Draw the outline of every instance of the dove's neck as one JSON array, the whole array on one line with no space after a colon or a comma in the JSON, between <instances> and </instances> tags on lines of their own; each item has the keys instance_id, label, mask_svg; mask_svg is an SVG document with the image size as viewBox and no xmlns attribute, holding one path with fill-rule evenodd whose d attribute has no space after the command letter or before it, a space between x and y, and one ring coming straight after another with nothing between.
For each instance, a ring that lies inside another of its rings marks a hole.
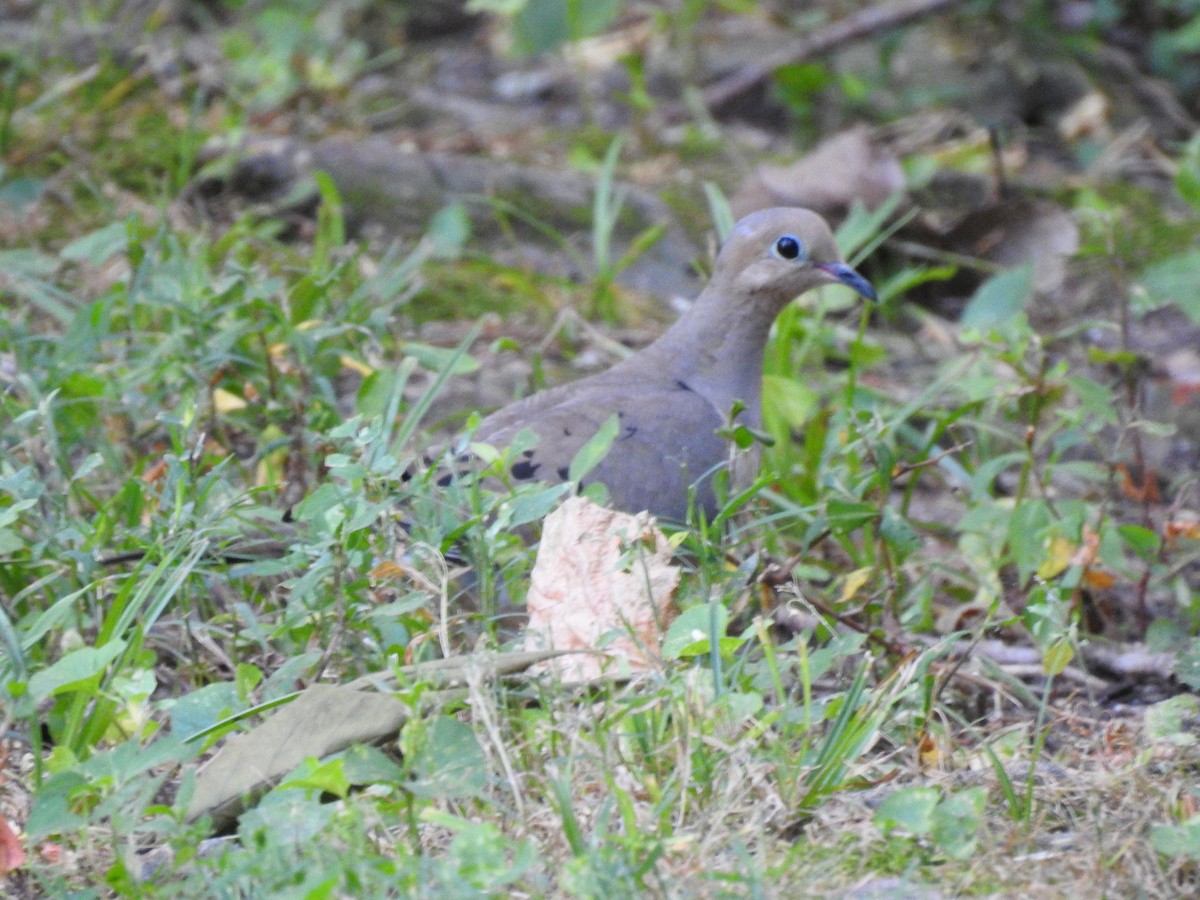
<instances>
[{"instance_id":1,"label":"dove's neck","mask_svg":"<svg viewBox=\"0 0 1200 900\"><path fill-rule=\"evenodd\" d=\"M721 415L727 415L738 400L746 407L737 421L754 426L759 424L763 357L765 344L779 308L778 304L761 302L761 298L745 298L740 304L729 301L739 294L726 285L711 284L697 299L692 307L646 351L659 372L681 382L708 400Z\"/></svg>"}]
</instances>

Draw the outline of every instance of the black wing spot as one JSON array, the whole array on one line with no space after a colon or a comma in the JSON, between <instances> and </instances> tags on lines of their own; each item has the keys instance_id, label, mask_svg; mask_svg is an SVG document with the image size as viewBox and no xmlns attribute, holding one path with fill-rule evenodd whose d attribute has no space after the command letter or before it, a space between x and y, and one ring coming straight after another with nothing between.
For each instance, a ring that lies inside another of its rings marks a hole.
<instances>
[{"instance_id":1,"label":"black wing spot","mask_svg":"<svg viewBox=\"0 0 1200 900\"><path fill-rule=\"evenodd\" d=\"M676 384L679 389L683 391L692 392L692 390L689 385L685 382L681 380L677 380Z\"/></svg>"},{"instance_id":2,"label":"black wing spot","mask_svg":"<svg viewBox=\"0 0 1200 900\"><path fill-rule=\"evenodd\" d=\"M561 467L557 470L558 478L562 481L566 481L569 476L569 469L566 467Z\"/></svg>"},{"instance_id":3,"label":"black wing spot","mask_svg":"<svg viewBox=\"0 0 1200 900\"><path fill-rule=\"evenodd\" d=\"M511 468L511 473L513 477L519 480L531 480L535 478L537 470L540 468L540 464L526 461L515 463Z\"/></svg>"},{"instance_id":4,"label":"black wing spot","mask_svg":"<svg viewBox=\"0 0 1200 900\"><path fill-rule=\"evenodd\" d=\"M570 429L564 426L563 431L563 435L569 437L572 433Z\"/></svg>"},{"instance_id":5,"label":"black wing spot","mask_svg":"<svg viewBox=\"0 0 1200 900\"><path fill-rule=\"evenodd\" d=\"M623 439L627 439L632 437L637 434L639 430L638 426L634 425L631 425L626 427L623 437Z\"/></svg>"},{"instance_id":6,"label":"black wing spot","mask_svg":"<svg viewBox=\"0 0 1200 900\"><path fill-rule=\"evenodd\" d=\"M531 449L526 449L528 450L523 451L522 456L528 460L533 458L535 450Z\"/></svg>"}]
</instances>

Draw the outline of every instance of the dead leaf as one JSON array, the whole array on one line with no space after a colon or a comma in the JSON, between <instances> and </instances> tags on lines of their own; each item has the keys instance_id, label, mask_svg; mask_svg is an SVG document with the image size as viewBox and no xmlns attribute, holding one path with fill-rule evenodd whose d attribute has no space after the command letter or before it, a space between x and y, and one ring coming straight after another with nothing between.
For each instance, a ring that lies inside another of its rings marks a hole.
<instances>
[{"instance_id":1,"label":"dead leaf","mask_svg":"<svg viewBox=\"0 0 1200 900\"><path fill-rule=\"evenodd\" d=\"M6 818L0 817L0 878L3 878L6 874L19 868L25 863L25 854L19 838Z\"/></svg>"},{"instance_id":2,"label":"dead leaf","mask_svg":"<svg viewBox=\"0 0 1200 900\"><path fill-rule=\"evenodd\" d=\"M1141 485L1136 484L1127 464L1118 462L1117 468L1121 476L1121 491L1129 499L1139 503L1157 503L1161 501L1156 472L1150 468L1146 468L1143 473L1143 481Z\"/></svg>"},{"instance_id":3,"label":"dead leaf","mask_svg":"<svg viewBox=\"0 0 1200 900\"><path fill-rule=\"evenodd\" d=\"M226 413L243 409L248 405L245 399L225 389L218 388L213 391L213 401L215 410L220 413Z\"/></svg>"},{"instance_id":4,"label":"dead leaf","mask_svg":"<svg viewBox=\"0 0 1200 900\"><path fill-rule=\"evenodd\" d=\"M616 658L624 670L638 672L655 668L662 633L676 613L671 599L679 579L679 569L672 561L672 546L646 513L634 515L608 510L582 497L573 497L546 518L527 598L529 622L525 646L530 651L542 649L598 651L568 655L548 661L544 666L567 683L596 679Z\"/></svg>"},{"instance_id":5,"label":"dead leaf","mask_svg":"<svg viewBox=\"0 0 1200 900\"><path fill-rule=\"evenodd\" d=\"M61 844L56 842L43 842L37 849L38 855L42 861L52 866L56 866L62 863L63 850Z\"/></svg>"},{"instance_id":6,"label":"dead leaf","mask_svg":"<svg viewBox=\"0 0 1200 900\"><path fill-rule=\"evenodd\" d=\"M939 743L926 731L921 734L917 747L919 764L923 770L935 770L941 768L945 759L945 755Z\"/></svg>"},{"instance_id":7,"label":"dead leaf","mask_svg":"<svg viewBox=\"0 0 1200 900\"><path fill-rule=\"evenodd\" d=\"M1176 512L1173 518L1167 522L1164 528L1164 536L1169 544L1180 538L1195 540L1200 540L1200 514L1187 510L1181 510Z\"/></svg>"},{"instance_id":8,"label":"dead leaf","mask_svg":"<svg viewBox=\"0 0 1200 900\"><path fill-rule=\"evenodd\" d=\"M339 361L343 367L357 373L365 378L373 374L375 369L369 365L348 355L344 354L339 357Z\"/></svg>"},{"instance_id":9,"label":"dead leaf","mask_svg":"<svg viewBox=\"0 0 1200 900\"><path fill-rule=\"evenodd\" d=\"M399 580L406 576L408 571L405 567L388 560L384 560L377 564L370 572L371 579L376 581Z\"/></svg>"},{"instance_id":10,"label":"dead leaf","mask_svg":"<svg viewBox=\"0 0 1200 900\"><path fill-rule=\"evenodd\" d=\"M1105 724L1103 735L1102 747L1104 755L1111 761L1124 760L1131 760L1137 752L1139 743L1138 735L1129 722L1119 720Z\"/></svg>"},{"instance_id":11,"label":"dead leaf","mask_svg":"<svg viewBox=\"0 0 1200 900\"><path fill-rule=\"evenodd\" d=\"M153 484L160 480L168 471L168 465L165 459L161 459L150 467L142 472L141 479L146 484Z\"/></svg>"},{"instance_id":12,"label":"dead leaf","mask_svg":"<svg viewBox=\"0 0 1200 900\"><path fill-rule=\"evenodd\" d=\"M216 831L232 824L249 803L309 757L319 759L357 744L379 744L394 739L413 709L387 692L396 684L391 672L363 677L345 685L316 684L307 688L292 702L272 712L261 725L230 738L217 754L201 768L186 816L190 822L208 814ZM401 676L447 689L426 691L422 696L423 705L436 705L461 696L466 670L474 666L493 676L515 675L546 659L547 654L505 653L453 657L403 667Z\"/></svg>"},{"instance_id":13,"label":"dead leaf","mask_svg":"<svg viewBox=\"0 0 1200 900\"><path fill-rule=\"evenodd\" d=\"M1051 201L1026 197L1013 197L1002 200L969 214L961 220L947 240L952 249L983 258L1009 269L1031 261L1034 266L1034 286L1039 293L1049 293L1061 287L1066 279L1068 259L1078 252L1080 244L1079 228L1069 212Z\"/></svg>"},{"instance_id":14,"label":"dead leaf","mask_svg":"<svg viewBox=\"0 0 1200 900\"><path fill-rule=\"evenodd\" d=\"M1098 590L1105 590L1113 587L1116 580L1112 574L1103 570L1090 568L1085 570L1084 575L1085 583L1091 588Z\"/></svg>"},{"instance_id":15,"label":"dead leaf","mask_svg":"<svg viewBox=\"0 0 1200 900\"><path fill-rule=\"evenodd\" d=\"M872 573L872 569L868 567L855 570L847 574L844 580L839 602L843 604L854 598L862 587L866 584Z\"/></svg>"},{"instance_id":16,"label":"dead leaf","mask_svg":"<svg viewBox=\"0 0 1200 900\"><path fill-rule=\"evenodd\" d=\"M1110 105L1107 97L1096 91L1090 91L1074 103L1058 120L1057 129L1060 137L1065 141L1071 141L1088 136L1103 135L1106 130L1110 113Z\"/></svg>"},{"instance_id":17,"label":"dead leaf","mask_svg":"<svg viewBox=\"0 0 1200 900\"><path fill-rule=\"evenodd\" d=\"M955 604L942 608L936 618L935 628L937 633L943 635L969 631L979 628L988 619L990 612L990 605L977 601L966 604Z\"/></svg>"},{"instance_id":18,"label":"dead leaf","mask_svg":"<svg viewBox=\"0 0 1200 900\"><path fill-rule=\"evenodd\" d=\"M200 773L187 813L189 822L206 814L212 816L214 828L220 829L237 817L248 801L264 791L310 756L320 758L358 743L374 743L397 731L410 713L409 706L390 696L341 686L317 684L306 689L296 700L277 711L261 725L231 739Z\"/></svg>"},{"instance_id":19,"label":"dead leaf","mask_svg":"<svg viewBox=\"0 0 1200 900\"><path fill-rule=\"evenodd\" d=\"M1070 565L1077 548L1072 542L1061 536L1056 536L1047 542L1046 555L1043 561L1037 570L1037 574L1040 578L1048 580L1053 578L1060 574Z\"/></svg>"},{"instance_id":20,"label":"dead leaf","mask_svg":"<svg viewBox=\"0 0 1200 900\"><path fill-rule=\"evenodd\" d=\"M1176 406L1183 406L1200 393L1200 354L1191 349L1178 350L1152 362L1152 371L1166 379L1171 387L1171 403Z\"/></svg>"},{"instance_id":21,"label":"dead leaf","mask_svg":"<svg viewBox=\"0 0 1200 900\"><path fill-rule=\"evenodd\" d=\"M826 214L848 209L856 199L869 208L877 207L889 197L906 187L905 175L899 160L887 150L874 145L867 128L855 128L832 137L820 143L799 161L787 166L761 165L740 188L730 203L737 217L769 206L804 206Z\"/></svg>"}]
</instances>

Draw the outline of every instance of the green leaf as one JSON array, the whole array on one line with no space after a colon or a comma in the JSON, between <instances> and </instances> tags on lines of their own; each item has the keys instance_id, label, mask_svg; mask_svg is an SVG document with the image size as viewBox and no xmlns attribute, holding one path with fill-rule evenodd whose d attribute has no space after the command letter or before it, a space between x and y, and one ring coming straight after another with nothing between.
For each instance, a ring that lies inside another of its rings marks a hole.
<instances>
[{"instance_id":1,"label":"green leaf","mask_svg":"<svg viewBox=\"0 0 1200 900\"><path fill-rule=\"evenodd\" d=\"M1188 154L1189 158L1182 161L1176 175L1175 186L1181 197L1195 210L1200 212L1200 169L1197 168L1194 154Z\"/></svg>"},{"instance_id":2,"label":"green leaf","mask_svg":"<svg viewBox=\"0 0 1200 900\"><path fill-rule=\"evenodd\" d=\"M776 375L763 375L762 407L763 423L768 432L779 437L802 427L808 422L817 406L819 399L818 393L797 379Z\"/></svg>"},{"instance_id":3,"label":"green leaf","mask_svg":"<svg viewBox=\"0 0 1200 900\"><path fill-rule=\"evenodd\" d=\"M931 836L934 842L946 855L958 860L967 859L973 854L977 844L976 836L981 824L986 801L986 790L982 787L972 787L953 795L938 805L933 815L933 827Z\"/></svg>"},{"instance_id":4,"label":"green leaf","mask_svg":"<svg viewBox=\"0 0 1200 900\"><path fill-rule=\"evenodd\" d=\"M856 370L861 371L871 368L888 358L888 351L886 347L866 340L856 340L851 345L848 352L848 359L850 363Z\"/></svg>"},{"instance_id":5,"label":"green leaf","mask_svg":"<svg viewBox=\"0 0 1200 900\"><path fill-rule=\"evenodd\" d=\"M1027 456L1019 450L1008 453L998 455L983 463L971 476L971 502L976 503L985 497L990 495L995 481L1001 472L1010 467L1021 464Z\"/></svg>"},{"instance_id":6,"label":"green leaf","mask_svg":"<svg viewBox=\"0 0 1200 900\"><path fill-rule=\"evenodd\" d=\"M877 507L871 503L832 499L826 504L826 512L830 528L838 533L850 532L865 525L878 517L879 511Z\"/></svg>"},{"instance_id":7,"label":"green leaf","mask_svg":"<svg viewBox=\"0 0 1200 900\"><path fill-rule=\"evenodd\" d=\"M1175 677L1194 691L1200 690L1200 639L1194 639L1188 647L1178 653L1174 668Z\"/></svg>"},{"instance_id":8,"label":"green leaf","mask_svg":"<svg viewBox=\"0 0 1200 900\"><path fill-rule=\"evenodd\" d=\"M939 792L936 788L923 786L913 786L899 789L888 796L878 807L873 817L874 824L886 833L896 829L900 829L914 836L924 836L932 830L934 823L933 814L940 798Z\"/></svg>"},{"instance_id":9,"label":"green leaf","mask_svg":"<svg viewBox=\"0 0 1200 900\"><path fill-rule=\"evenodd\" d=\"M1119 535L1129 548L1140 557L1147 560L1153 559L1158 554L1160 543L1160 538L1155 532L1142 526L1128 524L1119 526L1117 530Z\"/></svg>"},{"instance_id":10,"label":"green leaf","mask_svg":"<svg viewBox=\"0 0 1200 900\"><path fill-rule=\"evenodd\" d=\"M961 317L961 326L985 330L1007 323L1023 311L1033 292L1033 265L1025 265L996 275L982 284L968 303Z\"/></svg>"},{"instance_id":11,"label":"green leaf","mask_svg":"<svg viewBox=\"0 0 1200 900\"><path fill-rule=\"evenodd\" d=\"M1104 348L1092 345L1087 348L1087 357L1090 362L1107 365L1111 364L1127 368L1136 364L1143 357L1136 351L1117 348ZM1112 390L1105 388L1110 394Z\"/></svg>"},{"instance_id":12,"label":"green leaf","mask_svg":"<svg viewBox=\"0 0 1200 900\"><path fill-rule=\"evenodd\" d=\"M418 360L423 367L431 371L441 372L449 365L449 375L461 375L470 374L478 370L480 365L473 357L461 353L459 348L445 348L413 341L406 341L401 344L401 348L404 353Z\"/></svg>"},{"instance_id":13,"label":"green leaf","mask_svg":"<svg viewBox=\"0 0 1200 900\"><path fill-rule=\"evenodd\" d=\"M619 417L615 414L602 424L595 434L577 451L570 464L568 472L568 480L578 483L598 465L609 452L620 430Z\"/></svg>"},{"instance_id":14,"label":"green leaf","mask_svg":"<svg viewBox=\"0 0 1200 900\"><path fill-rule=\"evenodd\" d=\"M527 0L514 16L511 25L514 52L525 55L538 55L554 49L562 44L599 34L610 24L621 6L621 0Z\"/></svg>"},{"instance_id":15,"label":"green leaf","mask_svg":"<svg viewBox=\"0 0 1200 900\"><path fill-rule=\"evenodd\" d=\"M671 624L663 641L662 652L664 658L673 659L703 655L710 651L714 638L719 643L724 636L728 620L728 611L722 606L714 606L703 603L683 611Z\"/></svg>"},{"instance_id":16,"label":"green leaf","mask_svg":"<svg viewBox=\"0 0 1200 900\"><path fill-rule=\"evenodd\" d=\"M317 186L321 202L317 214L316 233L310 258L310 271L319 276L326 274L333 264L335 252L345 244L345 226L342 199L334 181L325 171L315 171L313 177Z\"/></svg>"},{"instance_id":17,"label":"green leaf","mask_svg":"<svg viewBox=\"0 0 1200 900\"><path fill-rule=\"evenodd\" d=\"M1007 530L1007 539L1023 579L1034 572L1043 561L1045 556L1045 539L1047 530L1050 526L1052 517L1045 501L1040 499L1025 499L1013 508Z\"/></svg>"},{"instance_id":18,"label":"green leaf","mask_svg":"<svg viewBox=\"0 0 1200 900\"><path fill-rule=\"evenodd\" d=\"M1075 653L1073 643L1067 636L1056 638L1047 649L1043 657L1043 670L1046 675L1053 677L1062 673L1073 658Z\"/></svg>"},{"instance_id":19,"label":"green leaf","mask_svg":"<svg viewBox=\"0 0 1200 900\"><path fill-rule=\"evenodd\" d=\"M404 771L393 760L376 747L365 745L357 745L350 748L343 754L344 772L350 783L357 785L385 782L400 783L404 778Z\"/></svg>"},{"instance_id":20,"label":"green leaf","mask_svg":"<svg viewBox=\"0 0 1200 900\"><path fill-rule=\"evenodd\" d=\"M100 648L85 647L72 650L52 665L34 674L29 680L28 693L36 701L81 687L94 678L98 677L105 669L125 648L126 641L112 640Z\"/></svg>"},{"instance_id":21,"label":"green leaf","mask_svg":"<svg viewBox=\"0 0 1200 900\"><path fill-rule=\"evenodd\" d=\"M489 767L487 759L470 727L454 718L441 716L428 721L411 721L405 725L402 732L401 745L409 760L413 779L406 785L407 789L418 796L430 798L447 798L481 796L489 781Z\"/></svg>"},{"instance_id":22,"label":"green leaf","mask_svg":"<svg viewBox=\"0 0 1200 900\"><path fill-rule=\"evenodd\" d=\"M288 777L278 786L282 789L299 789L331 794L344 799L349 793L351 783L345 772L345 764L343 758L337 757L322 762L310 757L303 762L299 771Z\"/></svg>"},{"instance_id":23,"label":"green leaf","mask_svg":"<svg viewBox=\"0 0 1200 900\"><path fill-rule=\"evenodd\" d=\"M266 838L257 838L256 834L270 834L269 842L274 847L291 847L298 853L314 842L327 839L331 831L331 821L337 812L337 805L323 802L317 797L308 797L292 790L274 790L261 800L259 805L246 811L236 820L238 833L245 846L262 846L268 842Z\"/></svg>"},{"instance_id":24,"label":"green leaf","mask_svg":"<svg viewBox=\"0 0 1200 900\"><path fill-rule=\"evenodd\" d=\"M1152 705L1146 709L1144 726L1146 737L1155 742L1172 744L1178 746L1191 746L1197 743L1197 737L1191 733L1191 727L1188 723L1200 712L1200 699L1190 694L1181 694Z\"/></svg>"},{"instance_id":25,"label":"green leaf","mask_svg":"<svg viewBox=\"0 0 1200 900\"><path fill-rule=\"evenodd\" d=\"M11 208L16 211L21 212L37 203L45 193L46 185L45 179L26 177L19 177L9 180L5 180L0 187L0 204Z\"/></svg>"},{"instance_id":26,"label":"green leaf","mask_svg":"<svg viewBox=\"0 0 1200 900\"><path fill-rule=\"evenodd\" d=\"M703 188L711 218L719 241L724 242L732 231L736 221L727 197L718 185L709 181L704 181Z\"/></svg>"},{"instance_id":27,"label":"green leaf","mask_svg":"<svg viewBox=\"0 0 1200 900\"><path fill-rule=\"evenodd\" d=\"M453 203L439 210L432 219L426 231L426 237L432 246L432 253L437 259L456 259L461 255L471 236L472 227L470 218L465 205L461 203Z\"/></svg>"},{"instance_id":28,"label":"green leaf","mask_svg":"<svg viewBox=\"0 0 1200 900\"><path fill-rule=\"evenodd\" d=\"M94 266L99 266L115 255L124 252L128 245L128 229L125 221L116 221L70 242L60 250L59 254L62 259L78 262L86 262Z\"/></svg>"},{"instance_id":29,"label":"green leaf","mask_svg":"<svg viewBox=\"0 0 1200 900\"><path fill-rule=\"evenodd\" d=\"M882 299L901 297L910 291L924 284L949 280L958 272L957 266L917 266L904 268L876 284L879 295Z\"/></svg>"},{"instance_id":30,"label":"green leaf","mask_svg":"<svg viewBox=\"0 0 1200 900\"><path fill-rule=\"evenodd\" d=\"M738 424L729 429L718 429L717 434L732 441L738 449L745 450L756 444L768 447L774 446L776 442L773 436L768 432L741 424Z\"/></svg>"},{"instance_id":31,"label":"green leaf","mask_svg":"<svg viewBox=\"0 0 1200 900\"><path fill-rule=\"evenodd\" d=\"M0 250L0 271L4 271L7 277L31 277L35 278L48 277L58 270L59 264L53 257L35 250L22 248L23 249Z\"/></svg>"},{"instance_id":32,"label":"green leaf","mask_svg":"<svg viewBox=\"0 0 1200 900\"><path fill-rule=\"evenodd\" d=\"M1168 258L1142 271L1139 283L1149 302L1142 305L1154 308L1170 304L1174 304L1195 322L1200 322L1200 250L1191 250Z\"/></svg>"},{"instance_id":33,"label":"green leaf","mask_svg":"<svg viewBox=\"0 0 1200 900\"><path fill-rule=\"evenodd\" d=\"M1160 825L1153 828L1149 836L1149 842L1156 851L1166 856L1183 857L1200 860L1200 816L1196 816L1179 826Z\"/></svg>"},{"instance_id":34,"label":"green leaf","mask_svg":"<svg viewBox=\"0 0 1200 900\"><path fill-rule=\"evenodd\" d=\"M920 547L920 537L910 523L888 506L884 509L880 529L880 534L902 561Z\"/></svg>"},{"instance_id":35,"label":"green leaf","mask_svg":"<svg viewBox=\"0 0 1200 900\"><path fill-rule=\"evenodd\" d=\"M180 737L184 738L209 728L226 717L241 706L237 694L236 686L230 682L215 682L192 691L176 699L170 707L170 720L172 733Z\"/></svg>"},{"instance_id":36,"label":"green leaf","mask_svg":"<svg viewBox=\"0 0 1200 900\"><path fill-rule=\"evenodd\" d=\"M782 100L795 109L804 110L808 108L819 94L827 88L834 80L830 70L824 65L817 63L798 63L778 67L774 73L775 85Z\"/></svg>"},{"instance_id":37,"label":"green leaf","mask_svg":"<svg viewBox=\"0 0 1200 900\"><path fill-rule=\"evenodd\" d=\"M11 525L20 518L19 513L31 507L35 506L38 502L37 498L30 497L23 499L17 500L5 507L0 507L0 527Z\"/></svg>"},{"instance_id":38,"label":"green leaf","mask_svg":"<svg viewBox=\"0 0 1200 900\"><path fill-rule=\"evenodd\" d=\"M393 368L387 367L378 369L367 375L358 389L355 400L355 410L361 416L366 417L385 416L391 408L394 399L399 396L411 373L404 371L404 367Z\"/></svg>"},{"instance_id":39,"label":"green leaf","mask_svg":"<svg viewBox=\"0 0 1200 900\"><path fill-rule=\"evenodd\" d=\"M569 492L571 488L569 481L531 491L522 491L502 506L503 526L506 530L518 527L544 518L565 494Z\"/></svg>"},{"instance_id":40,"label":"green leaf","mask_svg":"<svg viewBox=\"0 0 1200 900\"><path fill-rule=\"evenodd\" d=\"M34 840L54 834L64 834L76 831L87 824L87 817L77 812L81 805L72 803L72 799L88 785L87 779L75 769L55 774L42 784L35 795L32 808L24 829L26 840Z\"/></svg>"},{"instance_id":41,"label":"green leaf","mask_svg":"<svg viewBox=\"0 0 1200 900\"><path fill-rule=\"evenodd\" d=\"M327 482L319 486L300 501L293 510L293 515L296 521L322 526L325 533L333 530L345 519L345 490L338 485Z\"/></svg>"},{"instance_id":42,"label":"green leaf","mask_svg":"<svg viewBox=\"0 0 1200 900\"><path fill-rule=\"evenodd\" d=\"M63 423L69 423L82 431L91 429L99 422L99 416L95 401L99 398L103 397L108 384L103 378L90 373L76 371L67 375L60 384L59 402L55 406L56 417Z\"/></svg>"}]
</instances>

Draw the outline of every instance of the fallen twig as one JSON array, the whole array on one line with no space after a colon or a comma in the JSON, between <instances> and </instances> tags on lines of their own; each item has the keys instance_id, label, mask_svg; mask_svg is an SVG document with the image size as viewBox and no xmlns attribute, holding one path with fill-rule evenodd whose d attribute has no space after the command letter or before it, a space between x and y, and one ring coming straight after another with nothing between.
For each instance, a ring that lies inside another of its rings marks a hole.
<instances>
[{"instance_id":1,"label":"fallen twig","mask_svg":"<svg viewBox=\"0 0 1200 900\"><path fill-rule=\"evenodd\" d=\"M719 107L749 90L768 77L775 69L826 53L846 43L872 33L901 25L908 21L940 10L954 4L957 0L909 0L909 2L894 5L872 7L844 18L812 33L786 49L770 54L711 84L703 93L704 101L710 109Z\"/></svg>"}]
</instances>

